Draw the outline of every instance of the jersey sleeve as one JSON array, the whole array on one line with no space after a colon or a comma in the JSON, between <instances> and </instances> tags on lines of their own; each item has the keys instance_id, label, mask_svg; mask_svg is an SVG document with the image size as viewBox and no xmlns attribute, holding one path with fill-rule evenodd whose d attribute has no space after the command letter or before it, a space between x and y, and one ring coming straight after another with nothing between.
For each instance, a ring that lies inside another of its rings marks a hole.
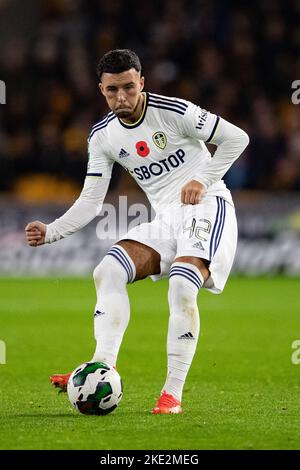
<instances>
[{"instance_id":1,"label":"jersey sleeve","mask_svg":"<svg viewBox=\"0 0 300 470\"><path fill-rule=\"evenodd\" d=\"M213 138L219 122L220 117L190 102L186 102L188 105L184 115L180 121L181 132L185 135L204 141L206 143L210 143Z\"/></svg>"},{"instance_id":2,"label":"jersey sleeve","mask_svg":"<svg viewBox=\"0 0 300 470\"><path fill-rule=\"evenodd\" d=\"M45 239L45 243L51 243L66 237L74 233L84 227L100 213L109 185L113 165L113 161L107 157L100 142L95 139L88 141L88 145L89 159L87 172L83 188L79 197L67 212L53 222L47 225Z\"/></svg>"},{"instance_id":3,"label":"jersey sleeve","mask_svg":"<svg viewBox=\"0 0 300 470\"><path fill-rule=\"evenodd\" d=\"M88 140L88 155L87 176L96 177L107 178L111 178L112 169L114 161L110 158L108 154L105 150L104 145L102 141L98 132L91 135Z\"/></svg>"}]
</instances>

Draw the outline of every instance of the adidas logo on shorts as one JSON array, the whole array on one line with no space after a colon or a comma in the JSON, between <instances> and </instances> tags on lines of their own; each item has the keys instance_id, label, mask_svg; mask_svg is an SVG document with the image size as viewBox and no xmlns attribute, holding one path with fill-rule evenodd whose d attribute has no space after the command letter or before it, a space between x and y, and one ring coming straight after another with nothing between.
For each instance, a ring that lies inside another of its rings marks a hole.
<instances>
[{"instance_id":1,"label":"adidas logo on shorts","mask_svg":"<svg viewBox=\"0 0 300 470\"><path fill-rule=\"evenodd\" d=\"M198 242L193 245L194 248L197 248L201 250L204 250L203 243L202 245L201 241Z\"/></svg>"}]
</instances>

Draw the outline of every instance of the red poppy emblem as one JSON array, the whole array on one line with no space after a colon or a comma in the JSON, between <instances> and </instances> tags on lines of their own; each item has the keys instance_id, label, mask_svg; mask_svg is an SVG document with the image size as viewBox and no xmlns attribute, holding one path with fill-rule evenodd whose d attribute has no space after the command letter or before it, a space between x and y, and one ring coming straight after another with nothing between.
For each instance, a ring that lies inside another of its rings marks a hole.
<instances>
[{"instance_id":1,"label":"red poppy emblem","mask_svg":"<svg viewBox=\"0 0 300 470\"><path fill-rule=\"evenodd\" d=\"M146 142L144 141L140 141L136 143L136 147L138 155L142 157L147 157L150 152L150 150Z\"/></svg>"}]
</instances>

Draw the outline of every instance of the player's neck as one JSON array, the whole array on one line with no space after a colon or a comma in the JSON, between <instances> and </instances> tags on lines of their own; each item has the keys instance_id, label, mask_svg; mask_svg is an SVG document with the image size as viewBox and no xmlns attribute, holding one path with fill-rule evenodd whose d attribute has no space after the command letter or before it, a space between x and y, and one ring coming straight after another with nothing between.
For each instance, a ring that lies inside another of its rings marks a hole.
<instances>
[{"instance_id":1,"label":"player's neck","mask_svg":"<svg viewBox=\"0 0 300 470\"><path fill-rule=\"evenodd\" d=\"M140 118L144 110L144 106L145 94L143 93L141 93L139 97L139 99L135 109L134 108L133 114L129 117L125 119L123 117L122 121L129 124L132 124L138 121Z\"/></svg>"}]
</instances>

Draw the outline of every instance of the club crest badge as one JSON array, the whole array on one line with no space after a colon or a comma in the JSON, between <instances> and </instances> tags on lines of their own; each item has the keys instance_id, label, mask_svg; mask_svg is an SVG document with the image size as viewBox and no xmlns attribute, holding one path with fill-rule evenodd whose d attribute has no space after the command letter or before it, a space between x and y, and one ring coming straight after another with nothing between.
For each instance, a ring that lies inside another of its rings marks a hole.
<instances>
[{"instance_id":1,"label":"club crest badge","mask_svg":"<svg viewBox=\"0 0 300 470\"><path fill-rule=\"evenodd\" d=\"M165 149L167 143L167 139L166 134L161 131L157 131L152 137L154 142L156 146L163 150L164 149Z\"/></svg>"}]
</instances>

